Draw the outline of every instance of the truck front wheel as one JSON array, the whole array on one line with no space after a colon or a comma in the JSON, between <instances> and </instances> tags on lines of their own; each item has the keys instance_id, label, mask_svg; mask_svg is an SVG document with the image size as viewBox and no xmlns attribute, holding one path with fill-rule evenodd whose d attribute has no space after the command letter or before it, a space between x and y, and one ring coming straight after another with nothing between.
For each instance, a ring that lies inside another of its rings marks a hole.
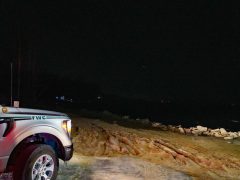
<instances>
[{"instance_id":1,"label":"truck front wheel","mask_svg":"<svg viewBox=\"0 0 240 180\"><path fill-rule=\"evenodd\" d=\"M58 165L59 163L55 153L51 146L40 144L34 144L29 146L21 151L18 158L17 159L13 169L13 178L16 179L41 180L55 180L57 176L58 169Z\"/></svg>"}]
</instances>

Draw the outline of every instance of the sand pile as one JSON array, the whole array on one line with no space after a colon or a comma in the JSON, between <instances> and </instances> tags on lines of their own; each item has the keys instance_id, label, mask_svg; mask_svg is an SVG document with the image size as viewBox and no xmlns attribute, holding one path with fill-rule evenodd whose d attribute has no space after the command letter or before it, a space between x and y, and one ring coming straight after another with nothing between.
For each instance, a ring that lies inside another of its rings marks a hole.
<instances>
[{"instance_id":1,"label":"sand pile","mask_svg":"<svg viewBox=\"0 0 240 180\"><path fill-rule=\"evenodd\" d=\"M163 134L154 134L141 129L137 130L122 127L115 124L110 124L97 120L82 119L77 123L75 123L75 130L74 144L75 152L82 155L93 156L134 156L156 163L161 164L179 170L196 177L231 178L235 178L240 177L240 160L227 152L220 154L213 153L209 150L204 148L196 142L195 144L189 141L188 137L186 137L186 142L182 135L175 133L175 135L169 132L171 136L167 136L167 132L162 132ZM178 143L177 139L178 137L182 139Z\"/></svg>"}]
</instances>

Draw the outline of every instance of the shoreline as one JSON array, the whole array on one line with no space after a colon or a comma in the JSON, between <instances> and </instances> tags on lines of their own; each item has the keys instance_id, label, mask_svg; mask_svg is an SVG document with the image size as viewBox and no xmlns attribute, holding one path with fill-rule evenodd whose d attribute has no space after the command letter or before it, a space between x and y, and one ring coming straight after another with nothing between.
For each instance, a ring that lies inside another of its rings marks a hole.
<instances>
[{"instance_id":1,"label":"shoreline","mask_svg":"<svg viewBox=\"0 0 240 180\"><path fill-rule=\"evenodd\" d=\"M210 128L205 126L199 125L201 124L191 127L184 127L181 125L170 125L172 124L167 125L158 121L154 121L149 119L150 118L130 118L130 116L126 115L122 116L112 113L106 110L102 112L95 112L84 109L82 109L80 113L83 117L90 118L98 118L104 121L125 126L128 127L134 128L134 126L137 128L151 129L153 128L157 130L169 131L187 135L202 136L208 136L212 137L221 138L225 140L232 140L240 138L240 129L237 131L229 131L225 128L224 127L218 128Z\"/></svg>"},{"instance_id":2,"label":"shoreline","mask_svg":"<svg viewBox=\"0 0 240 180\"><path fill-rule=\"evenodd\" d=\"M151 122L152 127L162 130L166 131L167 130L169 131L187 135L204 136L210 136L218 138L222 138L225 140L232 140L238 138L240 138L240 131L232 132L233 131L228 131L223 128L219 128L213 129L199 125L198 125L195 127L185 128L180 125L176 126L170 125L165 125L158 122Z\"/></svg>"}]
</instances>

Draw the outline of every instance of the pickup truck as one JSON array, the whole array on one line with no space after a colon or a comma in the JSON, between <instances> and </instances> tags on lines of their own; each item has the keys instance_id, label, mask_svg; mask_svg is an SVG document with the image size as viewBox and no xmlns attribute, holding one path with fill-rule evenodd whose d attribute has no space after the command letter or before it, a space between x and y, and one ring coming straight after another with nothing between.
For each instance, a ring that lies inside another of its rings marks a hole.
<instances>
[{"instance_id":1,"label":"pickup truck","mask_svg":"<svg viewBox=\"0 0 240 180\"><path fill-rule=\"evenodd\" d=\"M8 178L25 180L26 179L38 179L51 180L56 179L58 171L59 159L66 161L70 160L73 154L73 145L71 139L71 119L66 114L52 111L22 108L4 107L0 105L0 179ZM3 176L8 176L7 178Z\"/></svg>"}]
</instances>

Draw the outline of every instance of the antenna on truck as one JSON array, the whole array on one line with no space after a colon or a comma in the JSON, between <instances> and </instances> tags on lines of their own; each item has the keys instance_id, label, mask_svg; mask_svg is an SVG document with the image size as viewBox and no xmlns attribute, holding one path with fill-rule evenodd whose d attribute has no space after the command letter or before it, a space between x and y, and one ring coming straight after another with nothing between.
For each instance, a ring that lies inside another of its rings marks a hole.
<instances>
[{"instance_id":1,"label":"antenna on truck","mask_svg":"<svg viewBox=\"0 0 240 180\"><path fill-rule=\"evenodd\" d=\"M11 95L10 99L11 103L10 101L11 108L13 106L12 102L13 104L13 64L11 61L10 66L10 68L11 72L10 70L11 76L11 86L10 84L11 88L10 86L11 91Z\"/></svg>"}]
</instances>

